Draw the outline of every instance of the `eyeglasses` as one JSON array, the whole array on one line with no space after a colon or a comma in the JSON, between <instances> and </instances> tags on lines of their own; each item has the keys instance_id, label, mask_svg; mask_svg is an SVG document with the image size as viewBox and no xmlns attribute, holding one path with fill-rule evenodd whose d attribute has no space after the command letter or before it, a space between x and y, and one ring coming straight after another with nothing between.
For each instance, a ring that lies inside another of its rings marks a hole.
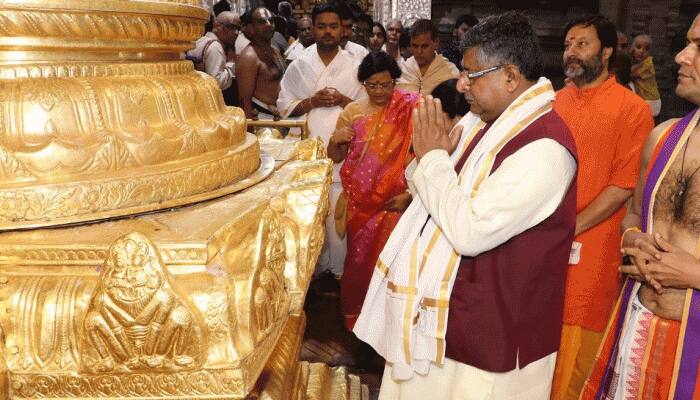
<instances>
[{"instance_id":1,"label":"eyeglasses","mask_svg":"<svg viewBox=\"0 0 700 400\"><path fill-rule=\"evenodd\" d=\"M471 81L482 76L500 69L504 67L509 64L501 64L496 66L490 67L483 70L471 73L466 70L460 71L460 76L464 79Z\"/></svg>"},{"instance_id":2,"label":"eyeglasses","mask_svg":"<svg viewBox=\"0 0 700 400\"><path fill-rule=\"evenodd\" d=\"M395 80L391 80L391 81L383 83L369 83L366 81L363 82L363 85L367 88L365 89L374 90L378 90L380 89L385 91L389 89L395 84Z\"/></svg>"},{"instance_id":3,"label":"eyeglasses","mask_svg":"<svg viewBox=\"0 0 700 400\"><path fill-rule=\"evenodd\" d=\"M234 30L236 31L240 31L241 27L240 25L234 24L224 23L226 24L222 24L228 29Z\"/></svg>"}]
</instances>

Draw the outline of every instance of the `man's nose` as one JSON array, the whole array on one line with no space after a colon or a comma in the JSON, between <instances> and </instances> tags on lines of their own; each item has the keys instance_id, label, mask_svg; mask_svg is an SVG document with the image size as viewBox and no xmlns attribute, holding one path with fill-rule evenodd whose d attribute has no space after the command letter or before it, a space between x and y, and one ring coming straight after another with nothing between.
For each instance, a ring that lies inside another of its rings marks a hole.
<instances>
[{"instance_id":1,"label":"man's nose","mask_svg":"<svg viewBox=\"0 0 700 400\"><path fill-rule=\"evenodd\" d=\"M692 51L690 47L693 44L689 44L678 53L677 54L674 59L677 64L681 65L686 64L684 65L689 65L692 61L692 54L691 56Z\"/></svg>"}]
</instances>

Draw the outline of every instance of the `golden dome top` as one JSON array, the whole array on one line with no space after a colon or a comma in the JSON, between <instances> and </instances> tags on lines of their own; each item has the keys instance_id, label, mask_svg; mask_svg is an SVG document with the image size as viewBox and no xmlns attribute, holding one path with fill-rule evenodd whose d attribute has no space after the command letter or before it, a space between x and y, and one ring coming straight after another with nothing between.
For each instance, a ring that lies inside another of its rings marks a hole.
<instances>
[{"instance_id":1,"label":"golden dome top","mask_svg":"<svg viewBox=\"0 0 700 400\"><path fill-rule=\"evenodd\" d=\"M209 13L197 6L200 0L129 1L123 0L5 0L0 3L0 230L78 222L170 207L218 195L258 169L260 156L257 141L245 133L245 119L241 110L225 106L217 83L206 74L194 71L192 63L183 59L184 53L203 32Z\"/></svg>"}]
</instances>

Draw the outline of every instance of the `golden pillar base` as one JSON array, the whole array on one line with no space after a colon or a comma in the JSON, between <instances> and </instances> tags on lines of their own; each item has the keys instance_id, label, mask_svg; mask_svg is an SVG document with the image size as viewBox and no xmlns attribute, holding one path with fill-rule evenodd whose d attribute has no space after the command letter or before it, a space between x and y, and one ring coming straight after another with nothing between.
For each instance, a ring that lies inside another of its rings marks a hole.
<instances>
[{"instance_id":1,"label":"golden pillar base","mask_svg":"<svg viewBox=\"0 0 700 400\"><path fill-rule=\"evenodd\" d=\"M303 331L302 307L308 284L321 247L331 166L328 160L286 162L270 178L238 194L171 211L81 226L3 233L0 237L0 322L4 339L3 352L12 399L60 398L91 399L137 398L142 399L241 399L256 389L267 375L278 378L268 380L261 393L271 399L284 399L288 388L318 387L301 378L316 376L318 367L310 367L307 376L297 360ZM317 141L311 140L297 146L315 155L318 148ZM332 384L339 382L344 373L334 372Z\"/></svg>"},{"instance_id":2,"label":"golden pillar base","mask_svg":"<svg viewBox=\"0 0 700 400\"><path fill-rule=\"evenodd\" d=\"M266 143L266 154L255 136L247 133L244 115L241 109L225 106L216 81L184 60L184 54L202 34L208 14L195 0L0 0L0 399L241 399L256 392L271 399L303 398L325 384L313 382L346 383L347 390L326 392L319 398L344 399L357 391L357 381L341 371L297 362L303 330L302 305L323 240L331 167L318 140Z\"/></svg>"}]
</instances>

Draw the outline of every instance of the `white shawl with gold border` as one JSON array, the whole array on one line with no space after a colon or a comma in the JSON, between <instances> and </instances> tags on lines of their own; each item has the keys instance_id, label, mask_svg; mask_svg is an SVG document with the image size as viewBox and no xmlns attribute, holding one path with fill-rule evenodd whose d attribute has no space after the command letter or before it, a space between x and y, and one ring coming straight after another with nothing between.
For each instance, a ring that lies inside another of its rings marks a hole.
<instances>
[{"instance_id":1,"label":"white shawl with gold border","mask_svg":"<svg viewBox=\"0 0 700 400\"><path fill-rule=\"evenodd\" d=\"M428 374L431 362L441 366L444 356L448 309L450 296L460 258L421 202L415 199L404 213L385 246L376 265L361 313L354 327L354 333L362 340L368 343L392 365L392 378L398 380L410 379L415 372L423 375ZM538 82L522 94L501 114L474 148L459 174L459 187L475 197L481 183L490 173L497 154L510 140L533 122L551 110L554 93L550 80L541 77ZM455 165L474 137L485 125L476 114L468 113L458 124L464 126L458 149L450 156Z\"/></svg>"}]
</instances>

